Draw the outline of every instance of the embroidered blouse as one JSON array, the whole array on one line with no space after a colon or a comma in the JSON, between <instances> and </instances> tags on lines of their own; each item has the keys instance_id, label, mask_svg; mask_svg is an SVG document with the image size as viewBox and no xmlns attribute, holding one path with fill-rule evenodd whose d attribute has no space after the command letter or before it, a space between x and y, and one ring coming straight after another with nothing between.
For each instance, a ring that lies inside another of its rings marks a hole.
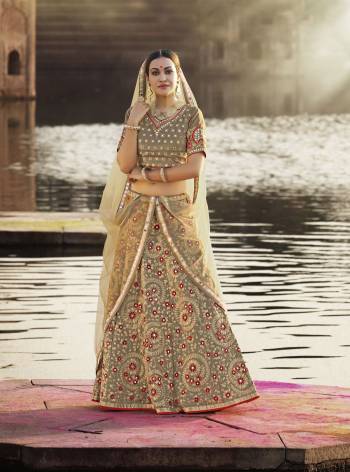
<instances>
[{"instance_id":1,"label":"embroidered blouse","mask_svg":"<svg viewBox=\"0 0 350 472\"><path fill-rule=\"evenodd\" d=\"M198 107L189 104L185 104L171 116L165 119L160 120L151 114L149 110L140 121L137 142L137 162L140 167L145 166L153 167L160 166L169 167L179 165L187 162L187 157L194 153L203 152L205 157L207 152L207 143L205 131L206 126L202 112ZM117 151L118 151L125 136L125 127L118 142ZM125 113L124 124L126 124L130 114L131 108L130 106Z\"/></svg>"}]
</instances>

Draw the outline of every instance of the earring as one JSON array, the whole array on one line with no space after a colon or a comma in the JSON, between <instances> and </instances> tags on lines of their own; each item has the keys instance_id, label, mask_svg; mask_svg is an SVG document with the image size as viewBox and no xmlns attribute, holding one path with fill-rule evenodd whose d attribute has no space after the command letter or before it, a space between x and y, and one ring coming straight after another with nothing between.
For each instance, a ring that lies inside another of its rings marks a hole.
<instances>
[{"instance_id":1,"label":"earring","mask_svg":"<svg viewBox=\"0 0 350 472\"><path fill-rule=\"evenodd\" d=\"M146 79L147 84L149 89L150 89L150 97L152 97L153 93L153 91L150 85L150 83L148 79Z\"/></svg>"}]
</instances>

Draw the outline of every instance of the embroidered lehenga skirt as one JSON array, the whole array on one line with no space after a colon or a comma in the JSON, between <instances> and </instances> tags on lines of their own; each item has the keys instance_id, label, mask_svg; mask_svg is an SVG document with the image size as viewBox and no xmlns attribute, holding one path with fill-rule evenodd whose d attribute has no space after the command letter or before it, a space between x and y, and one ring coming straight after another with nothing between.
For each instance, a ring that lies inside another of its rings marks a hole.
<instances>
[{"instance_id":1,"label":"embroidered lehenga skirt","mask_svg":"<svg viewBox=\"0 0 350 472\"><path fill-rule=\"evenodd\" d=\"M214 283L204 263L202 242L197 238L195 223L191 214L191 205L187 192L169 196L148 196L128 189L124 207L119 211L120 229L118 244L108 291L108 313L118 301L118 310L106 323L101 354L97 364L92 399L103 408L122 410L153 410L159 414L218 410L253 400L259 397L229 322L227 313L215 292Z\"/></svg>"}]
</instances>

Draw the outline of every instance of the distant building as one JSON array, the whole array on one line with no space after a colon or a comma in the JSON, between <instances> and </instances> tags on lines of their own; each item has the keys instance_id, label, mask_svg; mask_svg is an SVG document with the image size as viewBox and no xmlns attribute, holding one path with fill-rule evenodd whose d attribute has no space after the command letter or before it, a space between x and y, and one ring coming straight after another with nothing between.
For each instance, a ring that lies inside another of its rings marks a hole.
<instances>
[{"instance_id":1,"label":"distant building","mask_svg":"<svg viewBox=\"0 0 350 472\"><path fill-rule=\"evenodd\" d=\"M192 66L197 56L199 45L196 30L199 26L198 16L200 9L200 0L176 0L170 1L148 0L37 0L37 70L93 70L132 69L133 78L143 59L152 51L161 48L170 48L180 53L182 63L186 68Z\"/></svg>"},{"instance_id":2,"label":"distant building","mask_svg":"<svg viewBox=\"0 0 350 472\"><path fill-rule=\"evenodd\" d=\"M35 14L36 0L0 0L0 98L35 98L35 88Z\"/></svg>"},{"instance_id":3,"label":"distant building","mask_svg":"<svg viewBox=\"0 0 350 472\"><path fill-rule=\"evenodd\" d=\"M210 0L200 0L199 21L200 57L201 82L200 96L205 97L206 110L214 115L223 117L232 115L232 109L238 115L273 115L297 113L303 109L299 99L303 72L300 67L300 30L303 24L304 0L251 0L226 0L220 3Z\"/></svg>"},{"instance_id":4,"label":"distant building","mask_svg":"<svg viewBox=\"0 0 350 472\"><path fill-rule=\"evenodd\" d=\"M270 76L283 75L293 75L297 72L298 64L299 31L304 11L303 0L280 0L266 1L226 0L217 8L218 4L212 0L201 0L200 17L200 52L202 72L219 76L241 76L247 74Z\"/></svg>"}]
</instances>

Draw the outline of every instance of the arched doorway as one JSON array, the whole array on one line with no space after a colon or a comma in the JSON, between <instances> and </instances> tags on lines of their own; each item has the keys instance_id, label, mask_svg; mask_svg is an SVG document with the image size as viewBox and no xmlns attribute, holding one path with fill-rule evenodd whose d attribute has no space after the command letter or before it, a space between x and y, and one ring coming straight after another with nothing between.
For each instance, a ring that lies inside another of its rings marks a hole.
<instances>
[{"instance_id":1,"label":"arched doorway","mask_svg":"<svg viewBox=\"0 0 350 472\"><path fill-rule=\"evenodd\" d=\"M20 62L20 56L17 50L12 50L8 56L7 70L7 74L10 75L19 75L21 71Z\"/></svg>"}]
</instances>

